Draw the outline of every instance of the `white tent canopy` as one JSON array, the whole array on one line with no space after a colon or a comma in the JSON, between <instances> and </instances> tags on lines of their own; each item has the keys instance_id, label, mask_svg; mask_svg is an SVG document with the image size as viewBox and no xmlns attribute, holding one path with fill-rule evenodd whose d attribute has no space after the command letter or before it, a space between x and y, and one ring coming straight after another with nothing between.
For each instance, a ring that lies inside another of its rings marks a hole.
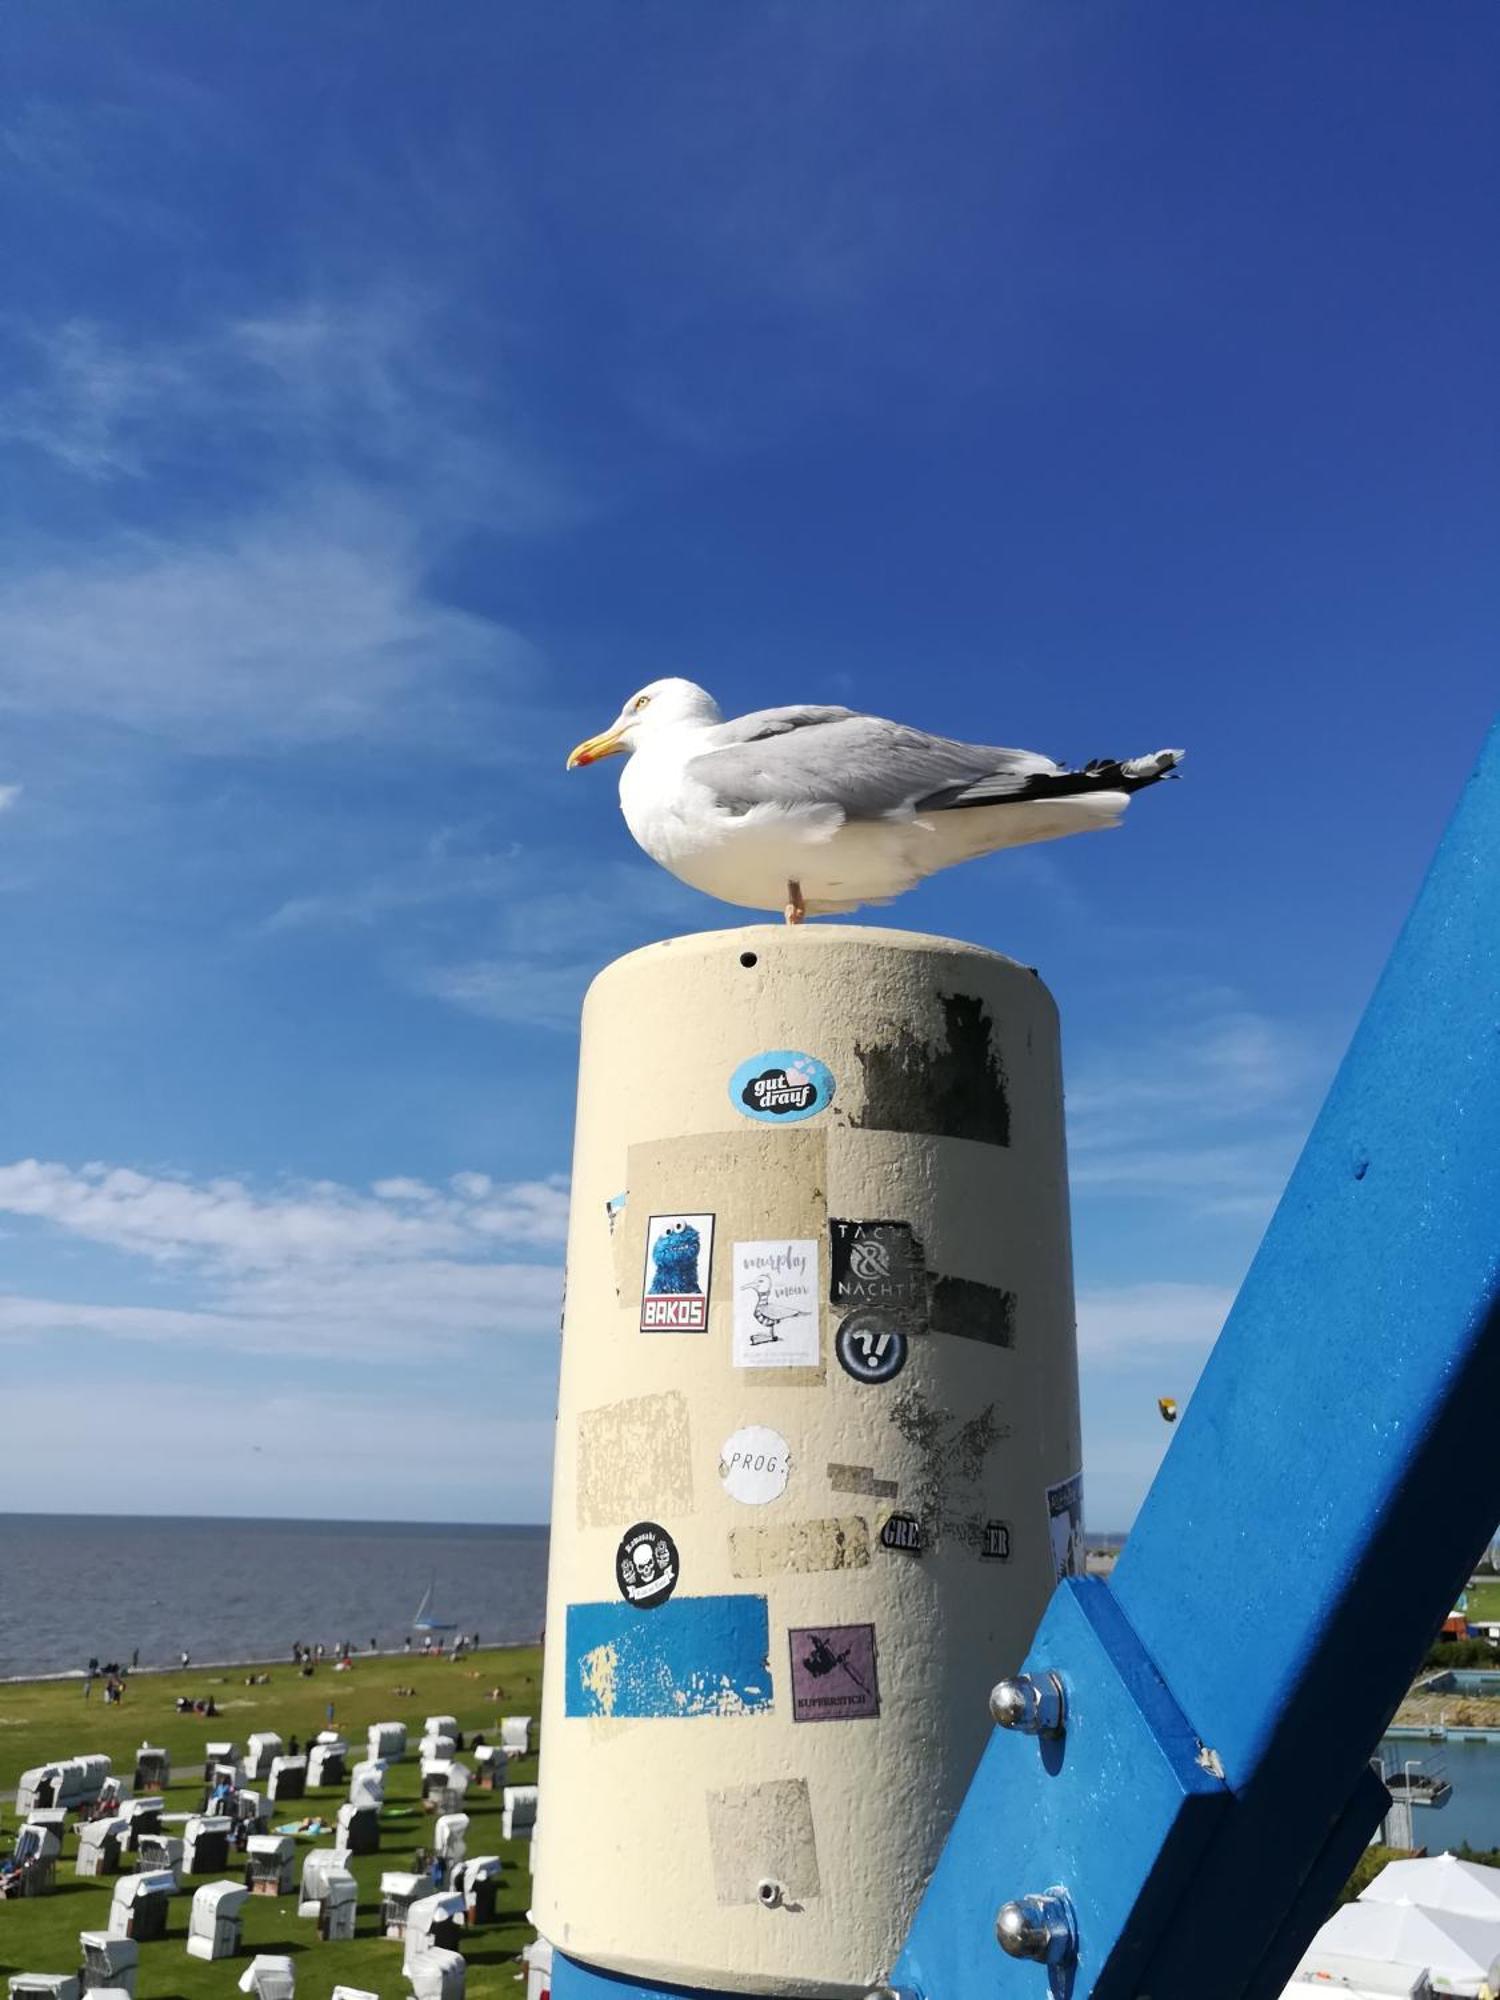
<instances>
[{"instance_id":1,"label":"white tent canopy","mask_svg":"<svg viewBox=\"0 0 1500 2000\"><path fill-rule=\"evenodd\" d=\"M1378 1987L1380 1972L1395 1969L1415 1975L1425 1971L1457 1993L1477 1993L1500 1956L1500 1921L1429 1910L1408 1901L1360 1900L1342 1907L1321 1927L1298 1969L1297 1979Z\"/></svg>"},{"instance_id":2,"label":"white tent canopy","mask_svg":"<svg viewBox=\"0 0 1500 2000\"><path fill-rule=\"evenodd\" d=\"M1466 1861L1451 1853L1388 1863L1362 1893L1360 1901L1379 1903L1408 1902L1428 1910L1500 1919L1500 1869Z\"/></svg>"}]
</instances>

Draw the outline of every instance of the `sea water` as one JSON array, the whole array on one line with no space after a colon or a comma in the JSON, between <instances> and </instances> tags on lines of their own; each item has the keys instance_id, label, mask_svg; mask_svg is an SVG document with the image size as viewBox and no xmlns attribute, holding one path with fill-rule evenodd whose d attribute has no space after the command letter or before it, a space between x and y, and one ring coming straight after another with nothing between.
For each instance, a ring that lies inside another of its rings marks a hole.
<instances>
[{"instance_id":1,"label":"sea water","mask_svg":"<svg viewBox=\"0 0 1500 2000\"><path fill-rule=\"evenodd\" d=\"M536 1641L544 1615L548 1539L546 1527L0 1514L0 1677L80 1670L91 1657L128 1665L136 1652L142 1667L177 1663L183 1650L197 1663L290 1658L294 1642L310 1646L400 1649L429 1585L433 1592L430 1615L490 1643Z\"/></svg>"}]
</instances>

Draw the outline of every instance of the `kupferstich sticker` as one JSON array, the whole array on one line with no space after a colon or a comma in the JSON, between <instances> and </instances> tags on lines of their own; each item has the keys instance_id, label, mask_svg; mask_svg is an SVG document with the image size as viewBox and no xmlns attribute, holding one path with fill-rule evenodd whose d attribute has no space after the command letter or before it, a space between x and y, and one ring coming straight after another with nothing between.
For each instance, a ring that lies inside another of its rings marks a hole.
<instances>
[{"instance_id":1,"label":"kupferstich sticker","mask_svg":"<svg viewBox=\"0 0 1500 2000\"><path fill-rule=\"evenodd\" d=\"M875 1718L880 1714L875 1645L875 1627L871 1624L793 1629L789 1632L794 1723Z\"/></svg>"}]
</instances>

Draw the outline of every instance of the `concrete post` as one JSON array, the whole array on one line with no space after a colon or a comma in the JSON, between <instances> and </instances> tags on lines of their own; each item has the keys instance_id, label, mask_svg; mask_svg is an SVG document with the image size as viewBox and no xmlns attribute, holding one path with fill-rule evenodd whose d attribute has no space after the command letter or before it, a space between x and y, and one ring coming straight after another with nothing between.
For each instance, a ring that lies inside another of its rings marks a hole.
<instances>
[{"instance_id":1,"label":"concrete post","mask_svg":"<svg viewBox=\"0 0 1500 2000\"><path fill-rule=\"evenodd\" d=\"M1079 1423L1057 1024L1051 997L1033 972L979 948L896 931L823 924L803 931L769 925L677 939L630 954L602 972L585 1001L554 1491L535 1910L540 1931L575 1960L644 1980L756 1994L860 1993L888 1968L988 1733L987 1690L1018 1664L1060 1572L1082 1567Z\"/></svg>"}]
</instances>

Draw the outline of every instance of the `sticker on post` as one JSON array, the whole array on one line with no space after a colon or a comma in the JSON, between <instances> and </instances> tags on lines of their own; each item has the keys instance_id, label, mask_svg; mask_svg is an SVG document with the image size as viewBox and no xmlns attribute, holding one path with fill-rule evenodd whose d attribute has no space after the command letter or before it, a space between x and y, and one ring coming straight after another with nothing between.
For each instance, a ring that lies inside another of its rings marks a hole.
<instances>
[{"instance_id":1,"label":"sticker on post","mask_svg":"<svg viewBox=\"0 0 1500 2000\"><path fill-rule=\"evenodd\" d=\"M848 1307L900 1309L910 1315L925 1310L926 1294L925 1267L921 1247L909 1224L903 1222L830 1219L830 1302Z\"/></svg>"},{"instance_id":2,"label":"sticker on post","mask_svg":"<svg viewBox=\"0 0 1500 2000\"><path fill-rule=\"evenodd\" d=\"M623 1191L606 1199L605 1206L609 1232L612 1237L615 1233L618 1222L625 1211L628 1199L628 1191Z\"/></svg>"},{"instance_id":3,"label":"sticker on post","mask_svg":"<svg viewBox=\"0 0 1500 2000\"><path fill-rule=\"evenodd\" d=\"M740 1429L727 1439L722 1447L719 1474L725 1490L731 1498L748 1505L764 1505L780 1497L787 1485L790 1469L790 1453L787 1439L767 1426L753 1425Z\"/></svg>"},{"instance_id":4,"label":"sticker on post","mask_svg":"<svg viewBox=\"0 0 1500 2000\"><path fill-rule=\"evenodd\" d=\"M874 1628L872 1624L793 1629L789 1632L794 1723L873 1718L880 1715Z\"/></svg>"},{"instance_id":5,"label":"sticker on post","mask_svg":"<svg viewBox=\"0 0 1500 2000\"><path fill-rule=\"evenodd\" d=\"M702 1332L707 1331L715 1216L700 1214L653 1215L648 1218L640 1322L642 1332Z\"/></svg>"},{"instance_id":6,"label":"sticker on post","mask_svg":"<svg viewBox=\"0 0 1500 2000\"><path fill-rule=\"evenodd\" d=\"M832 1101L837 1086L831 1069L817 1058L797 1051L766 1051L747 1060L733 1072L728 1091L737 1110L761 1122L795 1122L818 1114Z\"/></svg>"},{"instance_id":7,"label":"sticker on post","mask_svg":"<svg viewBox=\"0 0 1500 2000\"><path fill-rule=\"evenodd\" d=\"M981 1561L1008 1561L1011 1553L1011 1532L1008 1524L998 1520L988 1520L983 1525L980 1547Z\"/></svg>"},{"instance_id":8,"label":"sticker on post","mask_svg":"<svg viewBox=\"0 0 1500 2000\"><path fill-rule=\"evenodd\" d=\"M616 1575L620 1594L637 1609L653 1609L667 1602L677 1585L679 1573L678 1551L670 1534L657 1523L643 1520L628 1530L619 1545L616 1558Z\"/></svg>"},{"instance_id":9,"label":"sticker on post","mask_svg":"<svg viewBox=\"0 0 1500 2000\"><path fill-rule=\"evenodd\" d=\"M916 1518L908 1514L894 1512L887 1517L881 1528L879 1538L882 1548L917 1554L922 1552L923 1544L920 1524Z\"/></svg>"},{"instance_id":10,"label":"sticker on post","mask_svg":"<svg viewBox=\"0 0 1500 2000\"><path fill-rule=\"evenodd\" d=\"M906 1334L893 1326L885 1313L870 1311L849 1314L840 1324L835 1340L835 1351L841 1367L855 1381L865 1384L884 1384L898 1376L907 1361L908 1347Z\"/></svg>"},{"instance_id":11,"label":"sticker on post","mask_svg":"<svg viewBox=\"0 0 1500 2000\"><path fill-rule=\"evenodd\" d=\"M820 1304L818 1288L818 1246L815 1241L778 1239L734 1244L732 1258L734 1295L732 1359L735 1367L758 1368L817 1366L820 1360Z\"/></svg>"},{"instance_id":12,"label":"sticker on post","mask_svg":"<svg viewBox=\"0 0 1500 2000\"><path fill-rule=\"evenodd\" d=\"M1082 1475L1081 1471L1047 1489L1051 1545L1056 1579L1083 1574Z\"/></svg>"}]
</instances>

